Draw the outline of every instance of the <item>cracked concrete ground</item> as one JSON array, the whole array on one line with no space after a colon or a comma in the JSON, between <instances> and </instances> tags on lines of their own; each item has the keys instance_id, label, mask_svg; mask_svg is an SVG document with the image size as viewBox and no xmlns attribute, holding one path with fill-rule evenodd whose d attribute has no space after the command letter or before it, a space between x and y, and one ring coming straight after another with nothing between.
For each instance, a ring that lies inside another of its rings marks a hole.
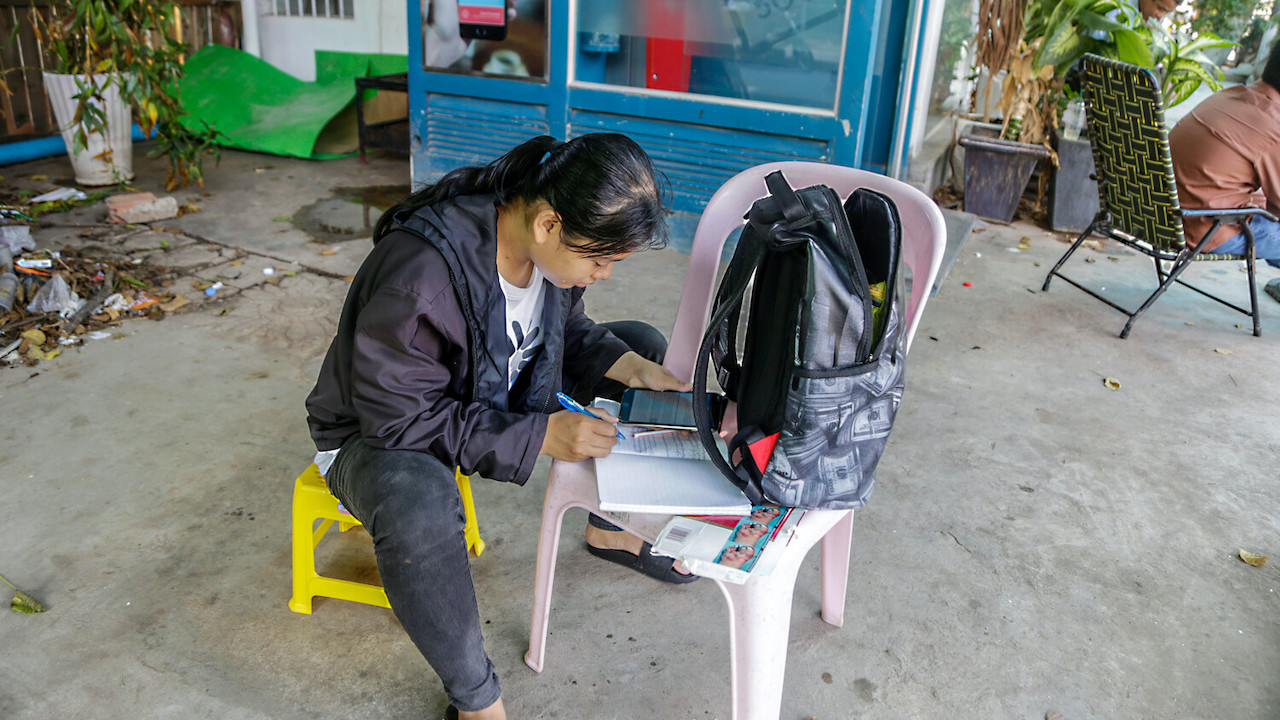
<instances>
[{"instance_id":1,"label":"cracked concrete ground","mask_svg":"<svg viewBox=\"0 0 1280 720\"><path fill-rule=\"evenodd\" d=\"M1064 239L1020 223L975 230L925 316L909 361L906 394L870 505L857 513L845 627L834 629L819 620L817 553L808 558L795 592L782 718L1045 718L1257 718L1280 717L1280 631L1275 564L1252 568L1235 557L1240 548L1274 556L1280 551L1277 481L1280 306L1264 296L1262 338L1238 326L1248 319L1175 288L1121 341L1123 316L1060 282L1041 293L1044 273L1065 249ZM438 682L387 610L319 598L310 617L289 612L291 483L312 456L302 410L352 274L370 245L359 235L322 243L282 219L353 188L406 184L408 163L389 157L316 163L228 151L208 174L198 211L124 238L125 250L175 262L174 288L212 274L233 274L227 288L155 323L136 319L36 367L0 368L0 572L49 606L44 615L0 614L0 718L436 718L446 703ZM712 582L670 588L592 558L581 548L582 513L570 512L560 560L545 671L525 668L536 534L548 464L541 463L527 487L474 483L485 553L473 564L488 641L512 718L729 718L727 614ZM622 262L610 283L588 295L589 311L600 321L634 316L670 330L686 257L665 249ZM1075 273L1131 303L1155 276L1145 259L1101 245L1071 265ZM331 572L362 580L377 576L367 538L356 532L325 540L319 559ZM92 208L54 218L34 234L43 248L98 226ZM69 174L62 157L0 168L6 182L28 187ZM1242 300L1245 277L1233 263L1192 268L1211 286ZM159 193L160 164L142 160L139 187Z\"/></svg>"}]
</instances>

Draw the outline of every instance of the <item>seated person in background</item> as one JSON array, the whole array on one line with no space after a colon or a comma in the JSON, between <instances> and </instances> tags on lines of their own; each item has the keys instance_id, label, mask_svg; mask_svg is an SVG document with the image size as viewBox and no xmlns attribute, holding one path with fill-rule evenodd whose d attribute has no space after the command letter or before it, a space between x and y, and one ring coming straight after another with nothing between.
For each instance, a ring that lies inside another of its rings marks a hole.
<instances>
[{"instance_id":1,"label":"seated person in background","mask_svg":"<svg viewBox=\"0 0 1280 720\"><path fill-rule=\"evenodd\" d=\"M1251 84L1228 88L1214 94L1191 111L1168 135L1181 207L1187 209L1253 207L1255 195L1263 194L1266 210L1280 215L1280 44L1279 40L1273 48L1260 80ZM1254 215L1248 221L1255 237L1255 256L1280 268L1280 223ZM1223 225L1211 238L1205 239L1202 251L1229 254L1244 254L1245 238L1239 223ZM1185 236L1189 245L1197 244L1212 225L1211 219L1184 219ZM1280 283L1268 283L1268 293L1273 295L1272 284L1280 294Z\"/></svg>"},{"instance_id":2,"label":"seated person in background","mask_svg":"<svg viewBox=\"0 0 1280 720\"><path fill-rule=\"evenodd\" d=\"M1144 17L1149 19L1162 20L1176 9L1178 4L1178 0L1139 0L1138 5L1139 10Z\"/></svg>"}]
</instances>

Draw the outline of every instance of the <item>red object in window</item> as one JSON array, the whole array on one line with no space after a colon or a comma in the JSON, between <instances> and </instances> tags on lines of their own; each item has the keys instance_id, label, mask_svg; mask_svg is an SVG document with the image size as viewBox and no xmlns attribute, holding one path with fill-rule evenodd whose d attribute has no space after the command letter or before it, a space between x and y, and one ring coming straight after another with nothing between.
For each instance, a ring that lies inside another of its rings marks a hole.
<instances>
[{"instance_id":1,"label":"red object in window","mask_svg":"<svg viewBox=\"0 0 1280 720\"><path fill-rule=\"evenodd\" d=\"M690 56L685 53L685 43L683 39L672 39L650 38L646 41L646 87L652 89L687 92L689 86Z\"/></svg>"}]
</instances>

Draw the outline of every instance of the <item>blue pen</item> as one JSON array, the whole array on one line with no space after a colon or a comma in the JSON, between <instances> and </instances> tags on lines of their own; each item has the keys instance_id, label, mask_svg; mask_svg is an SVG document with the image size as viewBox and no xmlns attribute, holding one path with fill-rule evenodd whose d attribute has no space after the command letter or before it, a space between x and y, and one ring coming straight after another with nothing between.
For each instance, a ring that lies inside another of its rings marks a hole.
<instances>
[{"instance_id":1,"label":"blue pen","mask_svg":"<svg viewBox=\"0 0 1280 720\"><path fill-rule=\"evenodd\" d=\"M564 393L558 391L557 396L561 405L566 409L575 412L583 414L596 419L601 419L596 415L589 411ZM625 436L618 430L615 437L620 440L626 440Z\"/></svg>"}]
</instances>

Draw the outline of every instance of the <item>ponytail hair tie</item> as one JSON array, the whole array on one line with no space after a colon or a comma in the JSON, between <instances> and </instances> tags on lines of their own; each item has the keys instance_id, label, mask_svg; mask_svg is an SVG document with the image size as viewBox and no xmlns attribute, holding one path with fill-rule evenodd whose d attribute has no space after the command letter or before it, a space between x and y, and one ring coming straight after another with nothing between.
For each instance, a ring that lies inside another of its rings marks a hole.
<instances>
[{"instance_id":1,"label":"ponytail hair tie","mask_svg":"<svg viewBox=\"0 0 1280 720\"><path fill-rule=\"evenodd\" d=\"M551 152L547 150L539 161L539 165L545 164L546 160L551 156Z\"/></svg>"}]
</instances>

